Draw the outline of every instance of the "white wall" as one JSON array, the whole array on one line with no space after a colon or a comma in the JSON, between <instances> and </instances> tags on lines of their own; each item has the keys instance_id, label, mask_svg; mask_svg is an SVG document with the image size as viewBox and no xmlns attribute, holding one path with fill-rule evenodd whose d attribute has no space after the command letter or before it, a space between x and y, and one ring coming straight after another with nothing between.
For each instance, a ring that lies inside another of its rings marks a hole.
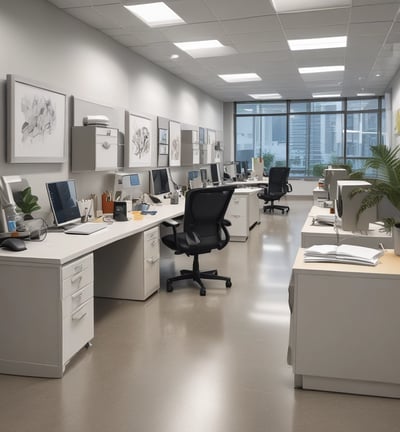
<instances>
[{"instance_id":1,"label":"white wall","mask_svg":"<svg viewBox=\"0 0 400 432\"><path fill-rule=\"evenodd\" d=\"M91 28L44 0L0 0L0 56L1 60L0 73L0 104L1 108L0 123L0 175L23 174L40 198L40 204L48 210L48 204L44 186L45 182L71 177L68 161L62 164L6 164L6 116L5 101L6 87L5 80L7 74L14 74L64 90L70 95L111 106L122 107L131 112L149 113L154 116L163 116L182 123L197 125L221 131L223 127L223 104L198 89L132 52L105 35ZM79 192L86 195L89 191L99 194L104 186L104 174L89 173L78 176ZM68 125L72 124L70 118Z\"/></svg>"}]
</instances>

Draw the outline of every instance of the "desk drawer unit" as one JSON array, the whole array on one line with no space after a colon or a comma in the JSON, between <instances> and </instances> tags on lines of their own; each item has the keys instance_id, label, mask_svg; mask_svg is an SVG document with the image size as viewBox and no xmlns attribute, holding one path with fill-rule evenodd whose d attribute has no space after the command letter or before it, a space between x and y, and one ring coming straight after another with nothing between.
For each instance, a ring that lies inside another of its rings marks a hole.
<instances>
[{"instance_id":1,"label":"desk drawer unit","mask_svg":"<svg viewBox=\"0 0 400 432\"><path fill-rule=\"evenodd\" d=\"M64 366L71 358L71 357L93 338L94 332L93 301L93 281L94 277L93 266L93 256L91 254L64 266L62 270L62 293L63 297L62 304L62 311L63 321L62 325L63 337L63 346L62 355Z\"/></svg>"},{"instance_id":2,"label":"desk drawer unit","mask_svg":"<svg viewBox=\"0 0 400 432\"><path fill-rule=\"evenodd\" d=\"M159 227L156 227L143 233L144 241L144 271L143 290L139 290L139 295L145 299L160 288L160 280L159 276L160 270L160 240Z\"/></svg>"},{"instance_id":3,"label":"desk drawer unit","mask_svg":"<svg viewBox=\"0 0 400 432\"><path fill-rule=\"evenodd\" d=\"M249 228L248 205L248 197L244 195L236 195L238 196L233 195L232 197L226 213L226 218L231 222L231 226L228 228L232 241L246 241L249 234Z\"/></svg>"}]
</instances>

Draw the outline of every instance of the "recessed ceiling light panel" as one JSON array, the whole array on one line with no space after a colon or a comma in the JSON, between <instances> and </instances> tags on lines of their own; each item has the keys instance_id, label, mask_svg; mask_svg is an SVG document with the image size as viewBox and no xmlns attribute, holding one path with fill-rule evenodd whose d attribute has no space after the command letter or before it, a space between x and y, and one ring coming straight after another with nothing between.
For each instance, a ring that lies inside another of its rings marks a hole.
<instances>
[{"instance_id":1,"label":"recessed ceiling light panel","mask_svg":"<svg viewBox=\"0 0 400 432\"><path fill-rule=\"evenodd\" d=\"M295 0L272 0L273 7L274 7L277 13L304 12L302 11L319 10L327 9L340 8L351 7L353 1L349 0L301 0L303 1Z\"/></svg>"},{"instance_id":2,"label":"recessed ceiling light panel","mask_svg":"<svg viewBox=\"0 0 400 432\"><path fill-rule=\"evenodd\" d=\"M346 66L342 65L338 65L336 66L331 66L311 67L306 67L300 68L298 69L300 74L322 73L331 72L344 71Z\"/></svg>"},{"instance_id":3,"label":"recessed ceiling light panel","mask_svg":"<svg viewBox=\"0 0 400 432\"><path fill-rule=\"evenodd\" d=\"M313 93L312 96L314 98L336 98L341 96L341 94L339 93Z\"/></svg>"},{"instance_id":4,"label":"recessed ceiling light panel","mask_svg":"<svg viewBox=\"0 0 400 432\"><path fill-rule=\"evenodd\" d=\"M375 96L375 93L357 93L357 96L360 97L364 97Z\"/></svg>"},{"instance_id":5,"label":"recessed ceiling light panel","mask_svg":"<svg viewBox=\"0 0 400 432\"><path fill-rule=\"evenodd\" d=\"M201 41L184 42L174 43L174 45L184 51L189 55L194 58L202 58L224 56L230 55L237 54L237 51L232 47L223 45L222 43L217 40L205 40Z\"/></svg>"},{"instance_id":6,"label":"recessed ceiling light panel","mask_svg":"<svg viewBox=\"0 0 400 432\"><path fill-rule=\"evenodd\" d=\"M154 2L156 3L151 3L135 5L129 5L123 6L127 9L141 20L151 27L158 27L174 25L181 24L185 24L185 21L163 2Z\"/></svg>"},{"instance_id":7,"label":"recessed ceiling light panel","mask_svg":"<svg viewBox=\"0 0 400 432\"><path fill-rule=\"evenodd\" d=\"M347 47L347 36L340 36L338 37L314 38L308 39L304 39L288 40L290 50L295 51L306 50L325 49Z\"/></svg>"},{"instance_id":8,"label":"recessed ceiling light panel","mask_svg":"<svg viewBox=\"0 0 400 432\"><path fill-rule=\"evenodd\" d=\"M219 74L218 76L225 81L231 83L243 82L260 81L262 80L260 76L255 73L240 73L236 74Z\"/></svg>"},{"instance_id":9,"label":"recessed ceiling light panel","mask_svg":"<svg viewBox=\"0 0 400 432\"><path fill-rule=\"evenodd\" d=\"M222 44L217 40L204 40L202 41L182 42L178 43L174 43L175 46L186 52L199 49L206 49L219 48L225 46Z\"/></svg>"},{"instance_id":10,"label":"recessed ceiling light panel","mask_svg":"<svg viewBox=\"0 0 400 432\"><path fill-rule=\"evenodd\" d=\"M250 94L248 95L254 99L261 100L276 99L280 99L282 98L281 94L277 93L266 93L262 94Z\"/></svg>"}]
</instances>

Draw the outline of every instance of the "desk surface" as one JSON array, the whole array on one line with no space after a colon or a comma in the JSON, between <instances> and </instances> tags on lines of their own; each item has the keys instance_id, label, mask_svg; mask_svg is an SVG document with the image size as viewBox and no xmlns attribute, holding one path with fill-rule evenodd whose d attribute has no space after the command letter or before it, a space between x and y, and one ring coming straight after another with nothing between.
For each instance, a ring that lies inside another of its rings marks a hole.
<instances>
[{"instance_id":1,"label":"desk surface","mask_svg":"<svg viewBox=\"0 0 400 432\"><path fill-rule=\"evenodd\" d=\"M14 252L0 249L0 262L38 263L60 265L107 245L124 238L141 232L158 225L167 219L181 216L184 212L184 201L182 198L178 205L164 204L151 206L150 210L157 210L157 215L144 215L142 220L132 220L125 222L115 222L105 229L89 235L68 235L63 232L49 232L44 242L26 241L27 250L19 252Z\"/></svg>"}]
</instances>

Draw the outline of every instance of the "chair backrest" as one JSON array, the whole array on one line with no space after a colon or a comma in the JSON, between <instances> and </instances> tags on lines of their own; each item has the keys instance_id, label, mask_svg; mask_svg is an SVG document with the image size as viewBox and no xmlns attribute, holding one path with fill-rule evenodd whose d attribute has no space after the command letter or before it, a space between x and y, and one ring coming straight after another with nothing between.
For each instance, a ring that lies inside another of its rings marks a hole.
<instances>
[{"instance_id":1,"label":"chair backrest","mask_svg":"<svg viewBox=\"0 0 400 432\"><path fill-rule=\"evenodd\" d=\"M215 248L222 248L229 240L229 234L223 223L224 217L234 190L234 186L220 186L222 187L203 188L190 190L186 195L183 231L190 233L194 232L199 236L200 240L207 237L209 242L213 237L215 240Z\"/></svg>"},{"instance_id":2,"label":"chair backrest","mask_svg":"<svg viewBox=\"0 0 400 432\"><path fill-rule=\"evenodd\" d=\"M284 194L288 192L288 184L289 178L290 168L286 167L271 167L269 171L268 182L268 193L280 193Z\"/></svg>"}]
</instances>

